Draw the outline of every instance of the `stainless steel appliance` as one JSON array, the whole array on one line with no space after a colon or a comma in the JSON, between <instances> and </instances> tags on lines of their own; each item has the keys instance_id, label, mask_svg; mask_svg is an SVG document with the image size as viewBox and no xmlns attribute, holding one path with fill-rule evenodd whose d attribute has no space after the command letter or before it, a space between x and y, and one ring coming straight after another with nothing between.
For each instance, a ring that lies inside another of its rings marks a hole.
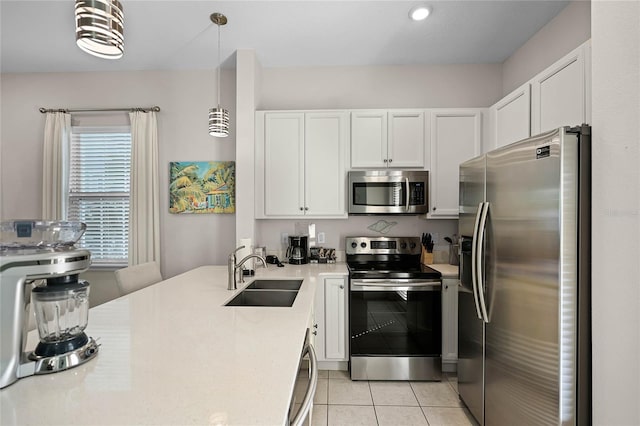
<instances>
[{"instance_id":1,"label":"stainless steel appliance","mask_svg":"<svg viewBox=\"0 0 640 426\"><path fill-rule=\"evenodd\" d=\"M428 195L429 171L377 170L369 171L349 171L348 176L348 189L349 197L348 214L354 214L421 214L428 213Z\"/></svg>"},{"instance_id":2,"label":"stainless steel appliance","mask_svg":"<svg viewBox=\"0 0 640 426\"><path fill-rule=\"evenodd\" d=\"M90 266L90 252L83 250L75 249L73 245L81 236L85 228L85 224L66 222L25 221L8 221L0 223L0 292L1 314L0 389L5 387L26 376L56 372L79 365L95 357L98 352L98 344L84 333L88 319L88 305L89 283L78 279L78 275ZM32 298L40 341L33 351L26 351L30 308Z\"/></svg>"},{"instance_id":3,"label":"stainless steel appliance","mask_svg":"<svg viewBox=\"0 0 640 426\"><path fill-rule=\"evenodd\" d=\"M346 257L349 273L349 284L350 375L352 380L441 380L441 347L442 325L441 302L441 274L420 263L421 246L419 237L346 237Z\"/></svg>"},{"instance_id":4,"label":"stainless steel appliance","mask_svg":"<svg viewBox=\"0 0 640 426\"><path fill-rule=\"evenodd\" d=\"M304 264L308 263L308 236L289 236L289 245L287 249L286 256L290 264Z\"/></svg>"},{"instance_id":5,"label":"stainless steel appliance","mask_svg":"<svg viewBox=\"0 0 640 426\"><path fill-rule=\"evenodd\" d=\"M311 342L311 331L307 329L305 340L298 367L298 373L290 403L287 425L295 426L312 425L313 401L317 386L318 372L317 358L315 352L313 344Z\"/></svg>"},{"instance_id":6,"label":"stainless steel appliance","mask_svg":"<svg viewBox=\"0 0 640 426\"><path fill-rule=\"evenodd\" d=\"M460 267L458 388L460 397L481 425L538 424L591 424L590 350L590 126L574 128L561 128L512 144L466 162L460 166L460 204L459 233L462 237Z\"/></svg>"}]
</instances>

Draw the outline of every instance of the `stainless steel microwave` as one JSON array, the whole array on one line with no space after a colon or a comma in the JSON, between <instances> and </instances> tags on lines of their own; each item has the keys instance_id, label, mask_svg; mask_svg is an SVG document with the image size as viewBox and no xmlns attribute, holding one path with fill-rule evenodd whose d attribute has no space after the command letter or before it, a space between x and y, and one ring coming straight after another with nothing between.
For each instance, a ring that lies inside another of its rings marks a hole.
<instances>
[{"instance_id":1,"label":"stainless steel microwave","mask_svg":"<svg viewBox=\"0 0 640 426\"><path fill-rule=\"evenodd\" d=\"M348 175L348 185L349 201L348 214L379 214L383 215L400 214L423 214L428 213L428 195L429 171L377 170L369 170L367 171L350 171Z\"/></svg>"}]
</instances>

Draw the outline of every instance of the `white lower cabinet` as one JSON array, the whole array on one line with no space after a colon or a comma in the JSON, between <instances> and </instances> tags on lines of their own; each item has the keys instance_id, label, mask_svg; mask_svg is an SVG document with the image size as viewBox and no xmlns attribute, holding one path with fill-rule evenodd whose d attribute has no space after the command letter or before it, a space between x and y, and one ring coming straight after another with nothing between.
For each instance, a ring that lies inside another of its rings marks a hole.
<instances>
[{"instance_id":1,"label":"white lower cabinet","mask_svg":"<svg viewBox=\"0 0 640 426\"><path fill-rule=\"evenodd\" d=\"M455 372L457 367L458 349L458 299L457 295L458 287L458 279L442 279L442 365L443 371L450 372Z\"/></svg>"},{"instance_id":2,"label":"white lower cabinet","mask_svg":"<svg viewBox=\"0 0 640 426\"><path fill-rule=\"evenodd\" d=\"M348 293L347 282L347 277L342 275L334 277L328 276L321 277L322 281L317 287L315 306L315 322L314 326L316 355L323 368L332 369L344 369L348 360L347 319L347 297Z\"/></svg>"}]
</instances>

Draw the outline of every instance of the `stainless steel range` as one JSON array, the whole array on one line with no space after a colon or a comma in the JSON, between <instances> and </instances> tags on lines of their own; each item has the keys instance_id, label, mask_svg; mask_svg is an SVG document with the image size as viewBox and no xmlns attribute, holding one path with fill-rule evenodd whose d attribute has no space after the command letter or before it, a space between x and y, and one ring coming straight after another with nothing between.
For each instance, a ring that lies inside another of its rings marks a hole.
<instances>
[{"instance_id":1,"label":"stainless steel range","mask_svg":"<svg viewBox=\"0 0 640 426\"><path fill-rule=\"evenodd\" d=\"M350 366L351 380L441 380L441 332L442 328L441 301L441 274L420 263L421 246L419 237L346 237L346 258L349 271L350 292L349 296Z\"/></svg>"}]
</instances>

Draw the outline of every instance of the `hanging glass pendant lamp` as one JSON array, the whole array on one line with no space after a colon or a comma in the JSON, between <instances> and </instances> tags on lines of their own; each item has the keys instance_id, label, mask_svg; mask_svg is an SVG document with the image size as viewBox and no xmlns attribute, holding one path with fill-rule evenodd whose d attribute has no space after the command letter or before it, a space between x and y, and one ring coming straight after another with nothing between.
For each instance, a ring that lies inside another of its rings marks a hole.
<instances>
[{"instance_id":1,"label":"hanging glass pendant lamp","mask_svg":"<svg viewBox=\"0 0 640 426\"><path fill-rule=\"evenodd\" d=\"M229 111L220 107L220 76L221 72L220 51L220 27L226 24L227 20L226 16L220 13L214 13L210 15L210 20L218 26L218 58L217 81L217 107L209 109L209 135L216 137L227 137L229 133Z\"/></svg>"},{"instance_id":2,"label":"hanging glass pendant lamp","mask_svg":"<svg viewBox=\"0 0 640 426\"><path fill-rule=\"evenodd\" d=\"M124 37L123 33L124 17L122 5L118 0L75 0L76 42L80 49L94 56L106 59L118 59L123 56L124 48Z\"/></svg>"}]
</instances>

